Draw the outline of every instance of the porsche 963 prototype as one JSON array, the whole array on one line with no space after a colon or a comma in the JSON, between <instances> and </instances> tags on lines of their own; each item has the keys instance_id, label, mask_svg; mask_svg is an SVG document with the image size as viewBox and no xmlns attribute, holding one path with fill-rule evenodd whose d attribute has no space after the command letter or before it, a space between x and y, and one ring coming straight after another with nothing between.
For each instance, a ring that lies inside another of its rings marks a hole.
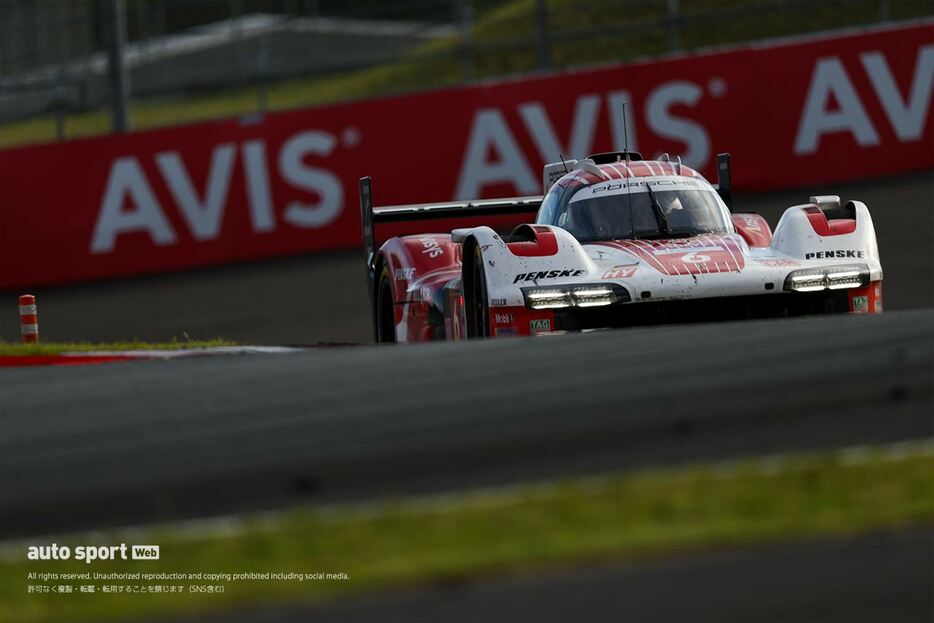
<instances>
[{"instance_id":1,"label":"porsche 963 prototype","mask_svg":"<svg viewBox=\"0 0 934 623\"><path fill-rule=\"evenodd\" d=\"M544 166L543 196L373 208L371 178L359 180L367 277L375 337L380 343L527 335L651 324L835 313L879 313L882 309L882 271L872 219L865 204L855 199L844 203L837 196L818 196L785 211L773 232L762 215L733 211L729 154L718 155L718 185L713 185L678 159L645 160L635 152L610 152ZM535 218L504 236L486 225L392 237L377 246L378 228L391 223L452 222L524 215Z\"/></svg>"}]
</instances>

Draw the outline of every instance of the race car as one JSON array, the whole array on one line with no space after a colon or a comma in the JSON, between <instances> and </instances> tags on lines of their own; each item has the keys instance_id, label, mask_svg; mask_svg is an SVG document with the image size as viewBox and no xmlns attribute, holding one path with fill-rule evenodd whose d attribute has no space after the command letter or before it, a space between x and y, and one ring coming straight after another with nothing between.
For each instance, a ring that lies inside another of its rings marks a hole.
<instances>
[{"instance_id":1,"label":"race car","mask_svg":"<svg viewBox=\"0 0 934 623\"><path fill-rule=\"evenodd\" d=\"M718 184L712 185L695 170L665 155L651 161L634 152L610 152L544 166L543 196L373 208L370 177L359 180L367 279L375 337L378 342L410 342L543 334L640 325L837 313L878 313L882 311L882 271L872 219L865 203L854 200L842 204L838 196L818 196L785 211L773 232L761 214L732 212L730 154L718 155ZM504 236L488 225L449 228L449 233L424 233L391 237L377 248L377 226L433 220L456 224L464 219L494 221L503 215L536 215Z\"/></svg>"}]
</instances>

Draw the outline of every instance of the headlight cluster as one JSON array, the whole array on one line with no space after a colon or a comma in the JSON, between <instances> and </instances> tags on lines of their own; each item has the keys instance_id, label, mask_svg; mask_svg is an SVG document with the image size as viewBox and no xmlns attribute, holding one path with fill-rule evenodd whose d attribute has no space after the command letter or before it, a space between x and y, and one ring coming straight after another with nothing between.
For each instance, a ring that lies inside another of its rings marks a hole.
<instances>
[{"instance_id":1,"label":"headlight cluster","mask_svg":"<svg viewBox=\"0 0 934 623\"><path fill-rule=\"evenodd\" d=\"M784 286L785 291L808 292L863 287L869 284L869 267L861 263L854 265L844 265L792 271L786 278Z\"/></svg>"},{"instance_id":2,"label":"headlight cluster","mask_svg":"<svg viewBox=\"0 0 934 623\"><path fill-rule=\"evenodd\" d=\"M575 307L594 307L629 302L630 298L628 291L622 286L615 284L585 284L581 285L523 288L526 306L535 310Z\"/></svg>"}]
</instances>

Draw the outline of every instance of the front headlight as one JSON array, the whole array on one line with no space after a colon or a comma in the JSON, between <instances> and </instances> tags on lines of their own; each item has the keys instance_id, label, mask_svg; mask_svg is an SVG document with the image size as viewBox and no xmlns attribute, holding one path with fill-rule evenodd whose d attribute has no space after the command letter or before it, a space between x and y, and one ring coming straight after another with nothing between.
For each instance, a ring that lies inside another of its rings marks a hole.
<instances>
[{"instance_id":1,"label":"front headlight","mask_svg":"<svg viewBox=\"0 0 934 623\"><path fill-rule=\"evenodd\" d=\"M594 307L629 302L630 298L628 291L623 287L617 284L583 284L579 285L550 287L530 287L522 288L527 308L536 310L575 307Z\"/></svg>"},{"instance_id":2,"label":"front headlight","mask_svg":"<svg viewBox=\"0 0 934 623\"><path fill-rule=\"evenodd\" d=\"M617 296L613 289L609 286L585 286L572 288L570 293L575 305L579 307L587 307L609 305L617 302Z\"/></svg>"},{"instance_id":3,"label":"front headlight","mask_svg":"<svg viewBox=\"0 0 934 623\"><path fill-rule=\"evenodd\" d=\"M867 286L869 282L869 269L867 265L861 264L854 265L844 265L820 268L812 268L793 271L786 277L784 287L785 291L808 292L821 291L827 289L847 289Z\"/></svg>"},{"instance_id":4,"label":"front headlight","mask_svg":"<svg viewBox=\"0 0 934 623\"><path fill-rule=\"evenodd\" d=\"M552 288L543 288L539 289L533 289L524 292L527 307L534 309L546 309L568 307L572 305L572 301L568 292L564 290Z\"/></svg>"}]
</instances>

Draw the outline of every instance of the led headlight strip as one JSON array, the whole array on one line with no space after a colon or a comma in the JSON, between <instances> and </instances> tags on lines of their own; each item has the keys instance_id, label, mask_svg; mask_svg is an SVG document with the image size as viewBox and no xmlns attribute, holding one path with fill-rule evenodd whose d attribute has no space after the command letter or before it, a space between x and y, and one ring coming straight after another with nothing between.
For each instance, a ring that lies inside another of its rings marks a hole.
<instances>
[{"instance_id":1,"label":"led headlight strip","mask_svg":"<svg viewBox=\"0 0 934 623\"><path fill-rule=\"evenodd\" d=\"M864 287L869 284L869 267L864 264L856 264L804 269L793 271L785 278L784 291L808 292Z\"/></svg>"},{"instance_id":2,"label":"led headlight strip","mask_svg":"<svg viewBox=\"0 0 934 623\"><path fill-rule=\"evenodd\" d=\"M522 288L527 308L536 310L575 307L595 307L627 302L631 300L628 291L623 287L617 284L582 284L578 285L539 287L528 287Z\"/></svg>"}]
</instances>

